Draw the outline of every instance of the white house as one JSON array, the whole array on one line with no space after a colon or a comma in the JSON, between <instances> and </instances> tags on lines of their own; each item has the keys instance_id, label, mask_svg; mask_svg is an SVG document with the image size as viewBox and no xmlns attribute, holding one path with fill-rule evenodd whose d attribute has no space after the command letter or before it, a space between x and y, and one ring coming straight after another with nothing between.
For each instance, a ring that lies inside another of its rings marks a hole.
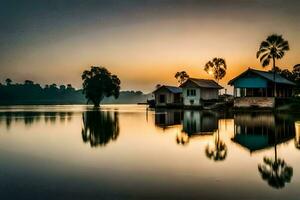
<instances>
[{"instance_id":1,"label":"white house","mask_svg":"<svg viewBox=\"0 0 300 200\"><path fill-rule=\"evenodd\" d=\"M183 102L184 106L202 106L204 101L214 100L218 99L219 90L223 88L222 86L221 86L213 80L206 79L202 79L190 78L188 80L183 83L180 87L182 88Z\"/></svg>"},{"instance_id":2,"label":"white house","mask_svg":"<svg viewBox=\"0 0 300 200\"><path fill-rule=\"evenodd\" d=\"M170 86L162 85L154 91L153 92L155 99L155 106L158 107L176 106L181 105L182 101L182 89L179 87L174 86Z\"/></svg>"}]
</instances>

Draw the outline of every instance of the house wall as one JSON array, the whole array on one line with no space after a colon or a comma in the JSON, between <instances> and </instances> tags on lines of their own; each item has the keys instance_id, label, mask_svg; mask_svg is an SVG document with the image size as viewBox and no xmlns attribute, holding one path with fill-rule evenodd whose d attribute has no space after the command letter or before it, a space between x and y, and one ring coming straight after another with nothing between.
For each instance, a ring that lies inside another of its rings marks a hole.
<instances>
[{"instance_id":1,"label":"house wall","mask_svg":"<svg viewBox=\"0 0 300 200\"><path fill-rule=\"evenodd\" d=\"M200 98L204 100L207 100L218 99L218 89L205 88L201 88L201 94Z\"/></svg>"},{"instance_id":2,"label":"house wall","mask_svg":"<svg viewBox=\"0 0 300 200\"><path fill-rule=\"evenodd\" d=\"M268 83L267 80L264 79L258 76L253 76L247 75L249 76L242 77L238 79L234 82L234 87L237 88L266 88Z\"/></svg>"},{"instance_id":3,"label":"house wall","mask_svg":"<svg viewBox=\"0 0 300 200\"><path fill-rule=\"evenodd\" d=\"M174 102L174 95L167 90L160 90L156 92L155 91L154 97L155 95L155 102L157 106L164 106L166 105ZM160 103L159 100L160 95L165 95L166 102L164 103Z\"/></svg>"},{"instance_id":4,"label":"house wall","mask_svg":"<svg viewBox=\"0 0 300 200\"><path fill-rule=\"evenodd\" d=\"M234 107L240 108L245 107L251 107L268 108L273 108L275 105L275 98L273 97L242 97L238 98L235 98L234 101Z\"/></svg>"},{"instance_id":5,"label":"house wall","mask_svg":"<svg viewBox=\"0 0 300 200\"><path fill-rule=\"evenodd\" d=\"M202 88L190 87L186 87L184 88L183 89L183 101L184 105L189 106L201 106L201 100L209 100L218 99L218 90L216 89ZM187 90L192 90L190 89L195 89L196 91L196 95L194 96L187 96ZM191 100L195 102L192 105Z\"/></svg>"},{"instance_id":6,"label":"house wall","mask_svg":"<svg viewBox=\"0 0 300 200\"><path fill-rule=\"evenodd\" d=\"M184 87L182 91L183 93L183 102L185 106L200 106L201 104L200 97L201 93L200 95L200 89L195 87ZM192 90L190 89L195 89L196 93L196 95L194 96L187 96L187 90ZM193 103L190 102L193 101Z\"/></svg>"}]
</instances>

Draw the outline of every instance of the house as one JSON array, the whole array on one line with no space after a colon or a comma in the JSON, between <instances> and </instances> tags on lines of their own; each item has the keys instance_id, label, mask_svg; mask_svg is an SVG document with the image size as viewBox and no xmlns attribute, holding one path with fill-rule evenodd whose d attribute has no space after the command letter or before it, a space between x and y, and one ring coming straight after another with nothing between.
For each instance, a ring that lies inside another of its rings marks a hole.
<instances>
[{"instance_id":1,"label":"house","mask_svg":"<svg viewBox=\"0 0 300 200\"><path fill-rule=\"evenodd\" d=\"M258 107L267 107L271 108L275 106L274 89L274 73L270 72L262 71L249 68L249 69L242 73L238 76L231 80L230 80L228 84L234 87L234 107L251 107L253 106ZM284 78L278 74L275 74L276 92L276 98L287 98L292 96L295 83L292 82Z\"/></svg>"},{"instance_id":2,"label":"house","mask_svg":"<svg viewBox=\"0 0 300 200\"><path fill-rule=\"evenodd\" d=\"M155 107L157 107L180 106L182 103L182 89L179 87L173 86L169 86L163 85L159 87L154 91L153 92L155 100Z\"/></svg>"},{"instance_id":3,"label":"house","mask_svg":"<svg viewBox=\"0 0 300 200\"><path fill-rule=\"evenodd\" d=\"M203 106L203 102L206 101L214 100L218 99L219 90L223 88L223 87L219 85L219 84L212 80L205 79L189 78L188 80L183 83L180 87L182 88L183 102L184 106Z\"/></svg>"}]
</instances>

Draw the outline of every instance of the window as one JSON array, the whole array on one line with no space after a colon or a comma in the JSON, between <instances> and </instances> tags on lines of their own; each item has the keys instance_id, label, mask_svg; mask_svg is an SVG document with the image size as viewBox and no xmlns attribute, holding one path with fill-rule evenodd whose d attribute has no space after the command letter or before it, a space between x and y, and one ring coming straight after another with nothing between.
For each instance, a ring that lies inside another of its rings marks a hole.
<instances>
[{"instance_id":1,"label":"window","mask_svg":"<svg viewBox=\"0 0 300 200\"><path fill-rule=\"evenodd\" d=\"M196 90L194 89L187 89L187 96L196 96Z\"/></svg>"},{"instance_id":2,"label":"window","mask_svg":"<svg viewBox=\"0 0 300 200\"><path fill-rule=\"evenodd\" d=\"M191 89L190 94L191 92L191 96L196 96L196 90L195 89Z\"/></svg>"},{"instance_id":3,"label":"window","mask_svg":"<svg viewBox=\"0 0 300 200\"><path fill-rule=\"evenodd\" d=\"M159 98L159 102L161 103L165 103L165 95L160 95Z\"/></svg>"}]
</instances>

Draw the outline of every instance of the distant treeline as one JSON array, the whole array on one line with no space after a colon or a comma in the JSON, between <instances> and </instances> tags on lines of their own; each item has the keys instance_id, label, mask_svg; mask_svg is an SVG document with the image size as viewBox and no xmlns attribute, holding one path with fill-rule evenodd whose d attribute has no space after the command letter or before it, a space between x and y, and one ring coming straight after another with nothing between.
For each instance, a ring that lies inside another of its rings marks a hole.
<instances>
[{"instance_id":1,"label":"distant treeline","mask_svg":"<svg viewBox=\"0 0 300 200\"><path fill-rule=\"evenodd\" d=\"M46 85L43 87L39 84L29 80L24 81L24 83L13 83L11 79L7 79L5 84L0 83L0 105L9 105L32 104L86 104L87 101L85 97L82 92L82 89L76 90L78 89L73 88L71 84L57 86L56 84ZM144 94L140 91L121 91L118 99L111 98L105 98L103 101L104 104L114 103L118 104L125 103L135 103L146 102L149 95Z\"/></svg>"},{"instance_id":2,"label":"distant treeline","mask_svg":"<svg viewBox=\"0 0 300 200\"><path fill-rule=\"evenodd\" d=\"M295 83L296 85L295 90L295 92L298 96L300 93L300 64L298 64L294 66L292 71L290 71L287 69L282 70L278 67L275 67L275 69L276 73L280 74L283 77ZM272 71L271 69L270 71Z\"/></svg>"}]
</instances>

